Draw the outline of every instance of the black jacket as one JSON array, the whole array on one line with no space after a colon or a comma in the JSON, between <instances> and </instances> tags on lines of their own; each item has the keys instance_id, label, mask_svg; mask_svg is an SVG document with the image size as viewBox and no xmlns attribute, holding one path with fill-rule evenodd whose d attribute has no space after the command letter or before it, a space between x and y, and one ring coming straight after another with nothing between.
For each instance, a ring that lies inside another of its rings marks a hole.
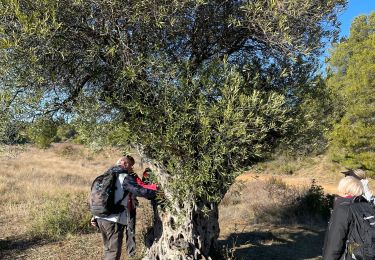
<instances>
[{"instance_id":1,"label":"black jacket","mask_svg":"<svg viewBox=\"0 0 375 260\"><path fill-rule=\"evenodd\" d=\"M350 226L353 220L352 216L350 213L349 208L350 204L365 200L361 197L347 198L338 196L335 198L333 210L325 237L323 252L323 260L334 260L345 259L345 255L346 243L349 232ZM351 259L348 255L346 259Z\"/></svg>"},{"instance_id":2,"label":"black jacket","mask_svg":"<svg viewBox=\"0 0 375 260\"><path fill-rule=\"evenodd\" d=\"M136 182L136 178L135 173L130 173L128 174L127 174L123 182L122 186L124 191L127 191L134 195L138 197L143 197L149 199L154 199L156 196L156 192L153 190L147 189L142 187Z\"/></svg>"},{"instance_id":3,"label":"black jacket","mask_svg":"<svg viewBox=\"0 0 375 260\"><path fill-rule=\"evenodd\" d=\"M143 197L149 199L154 199L156 196L156 192L153 190L147 189L140 186L136 181L136 176L134 172L129 173L128 171L119 166L114 166L107 170L113 174L117 174L126 173L126 175L123 181L122 186L123 190L129 192L138 197Z\"/></svg>"}]
</instances>

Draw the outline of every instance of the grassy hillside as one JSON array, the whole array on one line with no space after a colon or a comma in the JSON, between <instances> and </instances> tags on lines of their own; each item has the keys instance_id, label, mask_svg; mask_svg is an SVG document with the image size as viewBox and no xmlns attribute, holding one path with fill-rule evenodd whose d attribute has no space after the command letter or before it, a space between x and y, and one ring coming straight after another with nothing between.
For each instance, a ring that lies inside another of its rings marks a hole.
<instances>
[{"instance_id":1,"label":"grassy hillside","mask_svg":"<svg viewBox=\"0 0 375 260\"><path fill-rule=\"evenodd\" d=\"M108 150L98 153L94 153L80 146L69 144L58 144L46 150L41 150L31 147L4 147L0 157L0 236L0 259L102 259L101 236L87 224L89 216L85 203L92 180L116 161L122 152L115 150ZM325 156L295 161L284 158L254 167L251 171L240 176L225 197L220 206L220 244L226 259L290 259L318 259L321 253L324 232L326 221L319 216L321 209L311 208L311 202L299 203L313 194L313 202L325 197L319 186L323 186L326 192L333 193L338 180L341 176L339 166L329 162ZM142 256L142 236L150 222L151 210L148 201L140 199L140 207L137 214L138 258ZM316 179L315 190L311 190L312 179ZM143 168L137 164L135 170L139 174Z\"/></svg>"}]
</instances>

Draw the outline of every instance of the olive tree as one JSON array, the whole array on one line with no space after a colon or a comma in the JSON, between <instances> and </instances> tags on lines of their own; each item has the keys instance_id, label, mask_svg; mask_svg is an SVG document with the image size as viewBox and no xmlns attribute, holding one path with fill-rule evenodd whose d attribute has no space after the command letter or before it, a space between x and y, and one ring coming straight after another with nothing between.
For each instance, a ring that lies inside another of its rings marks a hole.
<instances>
[{"instance_id":1,"label":"olive tree","mask_svg":"<svg viewBox=\"0 0 375 260\"><path fill-rule=\"evenodd\" d=\"M293 138L291 131L295 125L302 123L301 108L307 94L313 92L319 53L326 40L336 36L337 23L336 15L347 3L343 0L307 0L278 1L272 0L238 1L172 0L168 1L72 0L57 1L47 0L0 0L0 51L1 85L10 87L17 98L10 104L15 106L31 95L24 113L33 113L33 116L69 114L73 118L83 117L92 124L92 131L108 123L124 130L125 134L153 164L154 170L165 195L163 206L158 207L154 231L147 254L149 259L197 259L208 256L214 251L219 233L217 205L241 170L268 156L279 143Z\"/></svg>"}]
</instances>

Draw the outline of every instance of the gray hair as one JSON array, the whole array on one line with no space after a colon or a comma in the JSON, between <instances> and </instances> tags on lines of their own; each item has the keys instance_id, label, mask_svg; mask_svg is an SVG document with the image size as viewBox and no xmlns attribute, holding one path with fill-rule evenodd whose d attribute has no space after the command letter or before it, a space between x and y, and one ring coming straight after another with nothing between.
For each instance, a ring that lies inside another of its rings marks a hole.
<instances>
[{"instance_id":1,"label":"gray hair","mask_svg":"<svg viewBox=\"0 0 375 260\"><path fill-rule=\"evenodd\" d=\"M362 195L364 191L362 183L356 178L351 176L346 176L340 180L337 189L339 195L345 195L358 196Z\"/></svg>"}]
</instances>

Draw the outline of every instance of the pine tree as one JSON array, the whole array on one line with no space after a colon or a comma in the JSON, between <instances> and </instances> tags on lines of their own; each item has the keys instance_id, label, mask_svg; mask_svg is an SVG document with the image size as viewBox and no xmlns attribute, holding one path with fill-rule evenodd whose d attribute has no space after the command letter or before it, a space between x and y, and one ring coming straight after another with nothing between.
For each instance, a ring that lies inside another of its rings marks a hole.
<instances>
[{"instance_id":1,"label":"pine tree","mask_svg":"<svg viewBox=\"0 0 375 260\"><path fill-rule=\"evenodd\" d=\"M328 85L336 95L336 100L340 112L333 130L330 136L331 153L334 159L340 162L347 167L362 167L375 174L375 67L375 11L368 16L362 15L357 17L353 22L351 26L349 38L344 40L335 46L332 52L329 63L329 74Z\"/></svg>"}]
</instances>

